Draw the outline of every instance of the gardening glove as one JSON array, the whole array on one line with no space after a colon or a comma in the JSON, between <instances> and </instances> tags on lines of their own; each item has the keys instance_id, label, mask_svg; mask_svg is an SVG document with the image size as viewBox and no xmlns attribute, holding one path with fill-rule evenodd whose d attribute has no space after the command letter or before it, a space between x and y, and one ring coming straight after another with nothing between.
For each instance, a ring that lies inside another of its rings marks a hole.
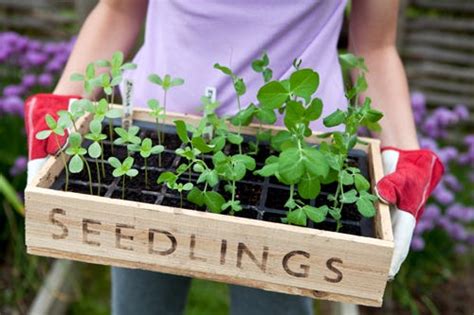
<instances>
[{"instance_id":1,"label":"gardening glove","mask_svg":"<svg viewBox=\"0 0 474 315\"><path fill-rule=\"evenodd\" d=\"M439 182L444 172L444 168L442 163L435 153L429 150L401 150L391 147L385 147L381 150L385 176L376 184L376 191L380 199L391 206L391 214L394 238L394 252L389 273L389 279L392 280L399 270L401 265L408 255L412 237L416 224L423 212L426 201Z\"/></svg>"},{"instance_id":2,"label":"gardening glove","mask_svg":"<svg viewBox=\"0 0 474 315\"><path fill-rule=\"evenodd\" d=\"M80 97L70 95L36 94L26 99L24 107L25 117L24 115L27 140L29 160L27 166L27 183L29 184L47 160L48 155L55 155L66 143L68 134L66 129L64 136L58 136L59 144L59 148L55 137L50 137L44 140L40 140L36 139L36 133L40 131L49 129L45 121L45 116L49 114L56 120L59 118L57 112L61 110L67 110L71 99L80 99Z\"/></svg>"}]
</instances>

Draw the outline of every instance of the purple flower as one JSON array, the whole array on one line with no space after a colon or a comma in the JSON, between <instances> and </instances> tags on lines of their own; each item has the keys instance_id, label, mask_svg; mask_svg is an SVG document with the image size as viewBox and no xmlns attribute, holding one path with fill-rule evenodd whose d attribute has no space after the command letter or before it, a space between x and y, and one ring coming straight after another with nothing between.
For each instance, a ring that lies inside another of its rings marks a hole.
<instances>
[{"instance_id":1,"label":"purple flower","mask_svg":"<svg viewBox=\"0 0 474 315\"><path fill-rule=\"evenodd\" d=\"M414 236L412 240L411 245L412 250L416 251L420 251L424 249L425 245L425 242L423 238L418 236Z\"/></svg>"},{"instance_id":2,"label":"purple flower","mask_svg":"<svg viewBox=\"0 0 474 315\"><path fill-rule=\"evenodd\" d=\"M459 119L457 115L453 112L446 108L439 108L434 111L433 116L433 117L437 117L436 118L441 125L446 126L448 125L457 123Z\"/></svg>"},{"instance_id":3,"label":"purple flower","mask_svg":"<svg viewBox=\"0 0 474 315\"><path fill-rule=\"evenodd\" d=\"M452 174L449 173L449 174L444 175L443 180L446 185L450 188L455 191L460 191L462 188L462 186L457 177L456 177Z\"/></svg>"},{"instance_id":4,"label":"purple flower","mask_svg":"<svg viewBox=\"0 0 474 315\"><path fill-rule=\"evenodd\" d=\"M432 196L442 204L445 205L447 205L453 202L454 198L454 196L452 192L446 189L446 188L444 185L440 184L434 191Z\"/></svg>"},{"instance_id":5,"label":"purple flower","mask_svg":"<svg viewBox=\"0 0 474 315\"><path fill-rule=\"evenodd\" d=\"M25 172L27 165L27 158L23 156L20 156L15 160L14 165L10 168L10 172L9 170L11 176L17 176Z\"/></svg>"},{"instance_id":6,"label":"purple flower","mask_svg":"<svg viewBox=\"0 0 474 315\"><path fill-rule=\"evenodd\" d=\"M51 72L56 72L60 71L63 67L63 62L59 62L55 60L51 60L53 61L48 62L45 68L46 71Z\"/></svg>"},{"instance_id":7,"label":"purple flower","mask_svg":"<svg viewBox=\"0 0 474 315\"><path fill-rule=\"evenodd\" d=\"M21 96L25 91L24 87L20 85L9 85L5 87L3 91L3 95L8 97L9 96Z\"/></svg>"},{"instance_id":8,"label":"purple flower","mask_svg":"<svg viewBox=\"0 0 474 315\"><path fill-rule=\"evenodd\" d=\"M464 143L469 146L474 146L474 135L467 135L464 139Z\"/></svg>"},{"instance_id":9,"label":"purple flower","mask_svg":"<svg viewBox=\"0 0 474 315\"><path fill-rule=\"evenodd\" d=\"M458 223L452 223L447 230L451 237L456 240L463 241L467 240L468 234L463 225L462 225Z\"/></svg>"},{"instance_id":10,"label":"purple flower","mask_svg":"<svg viewBox=\"0 0 474 315\"><path fill-rule=\"evenodd\" d=\"M8 114L14 114L18 115L23 116L23 101L20 97L16 96L10 96L5 98L4 97L1 111L2 111Z\"/></svg>"},{"instance_id":11,"label":"purple flower","mask_svg":"<svg viewBox=\"0 0 474 315\"><path fill-rule=\"evenodd\" d=\"M422 220L424 219L420 220L416 226L415 231L416 234L420 235L425 232L428 231L432 230L434 227L434 222L430 220Z\"/></svg>"},{"instance_id":12,"label":"purple flower","mask_svg":"<svg viewBox=\"0 0 474 315\"><path fill-rule=\"evenodd\" d=\"M420 143L421 148L428 149L433 151L437 151L438 149L438 144L433 139L429 138L422 137L419 141Z\"/></svg>"},{"instance_id":13,"label":"purple flower","mask_svg":"<svg viewBox=\"0 0 474 315\"><path fill-rule=\"evenodd\" d=\"M426 113L426 99L424 95L420 92L413 92L411 95L411 101L414 115L416 123L417 123L421 122L424 117Z\"/></svg>"},{"instance_id":14,"label":"purple flower","mask_svg":"<svg viewBox=\"0 0 474 315\"><path fill-rule=\"evenodd\" d=\"M464 105L457 105L454 109L454 113L457 115L460 120L465 120L469 118L469 112L468 108Z\"/></svg>"},{"instance_id":15,"label":"purple flower","mask_svg":"<svg viewBox=\"0 0 474 315\"><path fill-rule=\"evenodd\" d=\"M44 74L39 75L38 80L39 85L40 85L44 87L50 87L53 83L53 78L51 74L47 73L42 73Z\"/></svg>"},{"instance_id":16,"label":"purple flower","mask_svg":"<svg viewBox=\"0 0 474 315\"><path fill-rule=\"evenodd\" d=\"M26 54L25 58L28 64L32 65L33 66L40 66L44 64L47 60L47 55L44 54L40 52L34 51L30 51Z\"/></svg>"},{"instance_id":17,"label":"purple flower","mask_svg":"<svg viewBox=\"0 0 474 315\"><path fill-rule=\"evenodd\" d=\"M425 208L425 210L421 218L421 220L433 221L439 218L441 214L440 208L437 205L433 204L428 204Z\"/></svg>"},{"instance_id":18,"label":"purple flower","mask_svg":"<svg viewBox=\"0 0 474 315\"><path fill-rule=\"evenodd\" d=\"M21 85L27 89L32 88L36 83L36 76L33 74L27 74L23 76Z\"/></svg>"}]
</instances>

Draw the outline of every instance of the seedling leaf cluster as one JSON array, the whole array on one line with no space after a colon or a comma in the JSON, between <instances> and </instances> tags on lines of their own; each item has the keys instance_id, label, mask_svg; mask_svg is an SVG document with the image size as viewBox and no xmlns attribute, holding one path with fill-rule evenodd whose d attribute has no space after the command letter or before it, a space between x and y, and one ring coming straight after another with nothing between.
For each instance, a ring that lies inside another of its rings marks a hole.
<instances>
[{"instance_id":1,"label":"seedling leaf cluster","mask_svg":"<svg viewBox=\"0 0 474 315\"><path fill-rule=\"evenodd\" d=\"M121 110L113 105L116 87L121 83L124 71L136 69L133 63L124 63L123 53L117 52L108 60L102 60L89 64L83 74L74 74L70 79L83 82L85 90L91 97L74 101L68 111L58 112L58 120L49 115L45 117L48 128L37 133L38 140L53 137L64 136L68 130L67 148L60 152L65 171L65 190L68 190L69 173L87 172L90 194L101 195L101 180L107 176L106 165L112 170L112 174L121 184L121 197L125 198L128 181L135 181L140 172L144 174L145 189L150 190L150 181L163 185L179 194L179 204L182 208L185 201L212 212L233 215L242 211L244 206L240 198L238 183L250 177L271 178L288 187L289 195L284 205L286 212L285 223L304 226L310 221L320 223L330 217L337 222L337 231L342 227L341 219L346 205L353 205L363 217L375 216L374 202L376 198L370 191L370 184L357 165L352 164L348 156L357 144L364 145L357 134L361 127L379 132L382 114L371 106L371 99L360 96L367 88L366 75L367 69L362 59L349 54L341 56L341 64L345 70L356 74L356 81L346 89L347 107L342 107L323 117L323 101L316 95L322 78L313 69L303 68L301 60L293 60L293 70L287 78L275 78L267 54L252 62L251 68L261 75L262 83L252 103L243 105L241 97L248 92L244 79L228 67L216 63L213 67L229 79L235 91L236 114L231 116L218 116L219 102L203 96L201 100L202 117L198 124L192 125L182 120L174 120L174 126L181 145L177 148L169 149L166 135L167 101L168 93L184 84L184 80L170 75L151 74L148 78L157 88L162 97L148 100L149 113L156 125L154 135L148 136L138 126L114 127L114 119L121 117ZM165 151L172 151L182 161L174 168L164 168L162 157ZM86 112L92 116L88 130L81 136L75 123ZM321 189L330 185L336 188L325 196L325 203L316 205L310 201L321 197ZM243 127L253 124L257 126L256 136L249 140L242 133ZM276 133L264 127L276 123L279 116L286 128ZM330 131L322 134L314 133L312 127L320 120ZM120 159L116 152L117 147L126 148L126 156ZM150 167L159 167L160 173L154 177L150 177ZM260 152L263 146L269 147L271 153L262 158ZM135 167L137 155L143 159L145 167ZM105 143L110 145L110 158L105 157ZM90 162L95 164L95 173L91 169ZM93 95L104 95L96 100ZM108 134L103 130L108 123Z\"/></svg>"}]
</instances>

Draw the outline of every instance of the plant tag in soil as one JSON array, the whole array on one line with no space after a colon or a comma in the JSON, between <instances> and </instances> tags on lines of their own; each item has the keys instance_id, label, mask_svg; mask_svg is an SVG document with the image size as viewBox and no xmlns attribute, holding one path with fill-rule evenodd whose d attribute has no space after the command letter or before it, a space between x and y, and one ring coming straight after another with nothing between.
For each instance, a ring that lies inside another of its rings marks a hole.
<instances>
[{"instance_id":1,"label":"plant tag in soil","mask_svg":"<svg viewBox=\"0 0 474 315\"><path fill-rule=\"evenodd\" d=\"M132 122L133 107L132 102L133 85L133 81L129 79L125 79L125 99L123 105L122 127L127 130L129 130L128 129Z\"/></svg>"},{"instance_id":2,"label":"plant tag in soil","mask_svg":"<svg viewBox=\"0 0 474 315\"><path fill-rule=\"evenodd\" d=\"M215 87L206 87L205 90L204 95L209 98L209 100L212 102L216 102L217 92Z\"/></svg>"}]
</instances>

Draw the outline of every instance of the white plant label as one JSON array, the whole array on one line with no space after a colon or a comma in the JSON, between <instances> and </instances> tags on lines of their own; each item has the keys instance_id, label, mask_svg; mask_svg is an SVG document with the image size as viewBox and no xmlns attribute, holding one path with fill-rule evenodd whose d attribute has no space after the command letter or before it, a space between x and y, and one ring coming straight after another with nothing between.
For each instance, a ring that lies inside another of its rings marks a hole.
<instances>
[{"instance_id":1,"label":"white plant label","mask_svg":"<svg viewBox=\"0 0 474 315\"><path fill-rule=\"evenodd\" d=\"M123 106L122 123L122 127L127 130L131 126L132 122L133 110L132 100L133 90L133 81L129 79L126 79L124 83L125 87L125 96Z\"/></svg>"},{"instance_id":2,"label":"white plant label","mask_svg":"<svg viewBox=\"0 0 474 315\"><path fill-rule=\"evenodd\" d=\"M209 98L211 102L215 102L217 97L217 92L215 87L207 87L206 86L204 95Z\"/></svg>"}]
</instances>

